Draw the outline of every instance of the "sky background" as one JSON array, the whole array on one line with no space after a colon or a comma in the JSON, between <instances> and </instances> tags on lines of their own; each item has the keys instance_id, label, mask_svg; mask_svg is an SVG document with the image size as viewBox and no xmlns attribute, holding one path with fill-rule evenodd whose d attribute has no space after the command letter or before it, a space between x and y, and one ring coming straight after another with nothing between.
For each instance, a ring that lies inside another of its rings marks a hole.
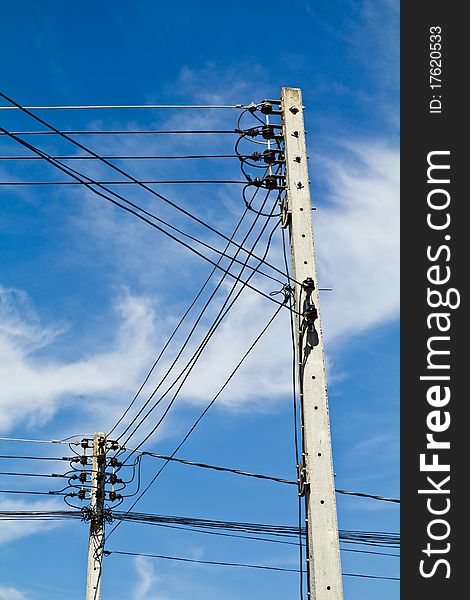
<instances>
[{"instance_id":1,"label":"sky background","mask_svg":"<svg viewBox=\"0 0 470 600\"><path fill-rule=\"evenodd\" d=\"M282 85L303 88L320 286L334 289L321 295L336 487L398 498L399 263L398 142L398 3L390 0L249 3L112 1L71 3L28 1L2 6L1 91L24 105L99 104L243 104L279 96ZM1 187L0 354L0 436L51 439L109 429L129 403L164 342L211 269L207 263L149 227L75 186ZM295 479L288 311L282 314L178 455L185 458ZM88 527L82 523L0 523L0 600L77 600L84 595ZM105 559L103 598L153 600L272 598L298 597L298 577L292 573L275 573L176 563L114 555ZM171 464L134 509L159 514L295 525L297 507L296 488ZM161 454L170 453L273 313L276 305L246 289L208 348L157 435L145 447ZM297 548L124 523L109 540L109 549L297 568ZM189 129L234 129L237 111L41 111L40 116L59 128L76 130ZM234 135L205 136L86 136L82 140L100 154L232 154ZM229 236L243 210L240 185L164 185L156 189ZM137 176L152 179L241 179L236 159L211 161L126 161L123 166ZM346 496L338 496L339 528L398 532L397 505ZM220 249L224 242L150 195L129 185L115 189ZM65 176L39 161L0 161L0 181L66 180ZM398 559L342 552L343 572L398 576ZM344 577L346 599L398 598L397 582ZM66 509L60 498L0 494L0 510ZM0 442L1 454L64 455L56 446ZM50 480L0 476L0 489L49 490ZM44 129L16 111L0 111L0 125L10 130ZM51 136L27 138L51 154L76 155L76 148ZM56 472L57 465L2 460L1 471ZM116 174L87 160L71 164L91 176L114 179ZM27 154L25 149L2 137L0 156ZM143 465L144 480L149 481L160 464L149 457ZM268 259L283 265L279 232ZM224 298L221 293L202 322L207 328ZM277 283L258 278L255 283L269 294Z\"/></svg>"}]
</instances>

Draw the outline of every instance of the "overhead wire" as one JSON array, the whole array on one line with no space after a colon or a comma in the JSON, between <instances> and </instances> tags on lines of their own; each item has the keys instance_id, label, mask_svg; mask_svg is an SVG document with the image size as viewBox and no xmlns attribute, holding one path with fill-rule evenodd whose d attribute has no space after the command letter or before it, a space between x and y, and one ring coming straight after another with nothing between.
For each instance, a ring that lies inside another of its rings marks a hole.
<instances>
[{"instance_id":1,"label":"overhead wire","mask_svg":"<svg viewBox=\"0 0 470 600\"><path fill-rule=\"evenodd\" d=\"M216 155L101 155L103 159L112 160L169 160L174 159L178 160L187 159L218 159L239 158L239 155L235 154L220 154ZM0 155L0 160L16 161L27 160L42 160L42 157L21 155L12 155L4 156ZM54 155L50 157L56 160L98 160L92 156L75 155L69 156ZM249 158L248 154L245 158Z\"/></svg>"},{"instance_id":2,"label":"overhead wire","mask_svg":"<svg viewBox=\"0 0 470 600\"><path fill-rule=\"evenodd\" d=\"M281 310L280 306L271 317L240 360L229 376L226 381L213 398L208 404L170 455L172 458L184 444L213 405L229 383L233 378L245 360L269 328ZM133 503L128 511L129 513L137 503L155 482L170 461L166 461L158 471ZM120 523L119 523L108 533L108 538L116 529Z\"/></svg>"},{"instance_id":3,"label":"overhead wire","mask_svg":"<svg viewBox=\"0 0 470 600\"><path fill-rule=\"evenodd\" d=\"M120 555L148 557L167 560L216 566L236 567L267 570L281 572L289 572L298 573L297 569L278 567L267 565L261 565L250 563L237 563L217 561L200 560L164 555L160 555L148 553L141 553L124 551L110 550L105 550L104 555L106 556L114 554ZM349 573L342 573L343 576L356 577L371 579L387 580L400 581L399 577L373 575L369 574Z\"/></svg>"},{"instance_id":4,"label":"overhead wire","mask_svg":"<svg viewBox=\"0 0 470 600\"><path fill-rule=\"evenodd\" d=\"M138 104L134 105L62 105L40 106L25 106L22 108L29 110L84 110L107 109L245 109L247 105L240 104L236 105L172 105L150 104ZM0 111L16 110L20 110L20 107L14 106L0 106Z\"/></svg>"},{"instance_id":5,"label":"overhead wire","mask_svg":"<svg viewBox=\"0 0 470 600\"><path fill-rule=\"evenodd\" d=\"M214 266L224 272L225 270L214 261L171 233L132 209L118 202L109 196L92 187L92 185L97 185L104 189L112 195L120 198L127 204L133 206L144 214L148 214L152 218L163 223L170 228L187 237L221 255L225 254L202 241L182 231L131 202L122 196L85 176L81 174L79 176L75 175L78 171L55 161L49 158L47 154L8 132L7 133L21 144L26 146L43 156L46 160L61 170L62 170L74 178L86 177L89 181L80 180L89 190L127 212L141 220L188 249ZM248 283L243 284L271 301L281 306L282 304L264 292ZM279 280L259 270L256 271L269 278L279 282ZM227 275L236 280L236 276L227 271ZM260 258L253 254L252 257L258 260ZM0 131L8 131L1 127L0 127ZM247 268L254 269L249 264ZM246 249L242 249L246 252L250 255ZM237 258L235 262L241 262Z\"/></svg>"},{"instance_id":6,"label":"overhead wire","mask_svg":"<svg viewBox=\"0 0 470 600\"><path fill-rule=\"evenodd\" d=\"M136 180L131 181L107 180L94 180L93 185L140 185L173 184L214 184L227 185L231 184L246 185L246 181L230 180ZM89 185L89 183L81 181L77 181L73 182L69 181L0 181L0 186L30 186L53 185Z\"/></svg>"},{"instance_id":7,"label":"overhead wire","mask_svg":"<svg viewBox=\"0 0 470 600\"><path fill-rule=\"evenodd\" d=\"M136 401L158 364L188 315L211 280L218 267L214 266L197 293L173 330L167 341L163 347L133 398L131 402L124 412L109 432L108 435L111 435L126 416ZM232 234L231 239L236 235L246 216L248 211L245 210L239 220ZM228 242L224 250L224 252L228 250L230 242ZM217 261L219 264L222 259L222 254Z\"/></svg>"},{"instance_id":8,"label":"overhead wire","mask_svg":"<svg viewBox=\"0 0 470 600\"><path fill-rule=\"evenodd\" d=\"M54 131L59 135L71 143L105 164L131 181L132 181L147 191L186 216L192 219L200 225L208 229L217 235L228 241L229 238L224 234L201 219L175 203L155 190L140 182L134 177L121 168L105 159L91 149L60 131L50 124L36 115L26 108L7 96L1 91L0 96L5 100L20 110L52 131ZM285 276L283 272L271 265L267 265L281 274ZM13 135L3 128L0 128L0 130L9 135ZM254 258L259 259L256 256Z\"/></svg>"},{"instance_id":9,"label":"overhead wire","mask_svg":"<svg viewBox=\"0 0 470 600\"><path fill-rule=\"evenodd\" d=\"M221 531L212 531L198 528L192 529L187 526L180 526L162 522L154 522L146 520L139 520L140 513L130 513L125 517L126 513L112 510L111 519L122 519L132 522L152 525L189 532L219 536L279 544L297 546L297 542L291 542L284 539L275 539L257 536L253 536L241 534L228 533ZM9 511L5 510L0 511L0 521L57 521L61 520L78 521L84 521L84 513L83 509L78 509L74 510L54 510L44 511L26 510L22 511L14 510ZM340 551L347 552L383 556L399 558L399 554L387 552L383 552L353 548L347 548L342 546Z\"/></svg>"},{"instance_id":10,"label":"overhead wire","mask_svg":"<svg viewBox=\"0 0 470 600\"><path fill-rule=\"evenodd\" d=\"M165 396L181 378L181 381L176 391L162 415L157 423L139 444L136 449L141 447L155 432L161 424L177 397L210 340L220 325L240 296L243 291L243 287L239 290L228 306L227 305L229 299L236 288L234 284L230 291L208 331L196 350L179 375L171 385L165 392L152 406L127 438L123 444L127 444L138 429ZM268 240L268 247L275 230L274 228ZM149 399L154 396L152 391L152 393Z\"/></svg>"},{"instance_id":11,"label":"overhead wire","mask_svg":"<svg viewBox=\"0 0 470 600\"><path fill-rule=\"evenodd\" d=\"M234 130L80 130L61 130L53 131L49 130L23 131L12 131L13 134L18 135L104 135L179 135L189 135L212 134L216 135L223 134L227 134L238 135L238 131ZM0 136L5 135L3 132L0 132Z\"/></svg>"},{"instance_id":12,"label":"overhead wire","mask_svg":"<svg viewBox=\"0 0 470 600\"><path fill-rule=\"evenodd\" d=\"M43 457L31 456L9 455L0 455L0 459L4 459L27 460L35 460L56 461L70 461L72 457Z\"/></svg>"},{"instance_id":13,"label":"overhead wire","mask_svg":"<svg viewBox=\"0 0 470 600\"><path fill-rule=\"evenodd\" d=\"M2 436L4 437L0 437L0 441L12 441L16 442L35 443L44 443L63 444L70 445L68 444L79 445L81 442L69 442L65 440L70 438L68 438L61 440L53 439L49 440L39 439L28 439L22 438L8 437ZM77 436L70 436L73 437L79 437Z\"/></svg>"},{"instance_id":14,"label":"overhead wire","mask_svg":"<svg viewBox=\"0 0 470 600\"><path fill-rule=\"evenodd\" d=\"M235 291L236 283L234 283L206 335L184 368L181 374L157 401L134 429L131 435L127 437L124 444L128 444L131 438L149 415L183 375L186 371L187 373L182 383L184 383L195 365L199 357L217 328L228 313L231 308L243 289L242 287L234 300L226 309L228 301ZM133 425L148 405L158 390L169 375L181 355L196 329L206 310L225 280L225 274L217 284L202 308L197 318L179 351L168 368L158 384L137 414L123 432L119 435L118 440L122 438ZM243 244L246 242L253 230L258 220L256 216L243 239ZM253 251L265 230L267 223L265 223L252 246L251 251ZM244 264L238 274L239 280L245 267L246 258ZM265 204L269 196L269 191L264 199ZM231 263L229 263L227 271L231 268ZM253 270L253 274L257 271Z\"/></svg>"},{"instance_id":15,"label":"overhead wire","mask_svg":"<svg viewBox=\"0 0 470 600\"><path fill-rule=\"evenodd\" d=\"M135 450L130 448L123 448L123 450L134 452L134 451L144 456L177 462L185 465L194 466L206 469L230 473L246 477L253 478L291 485L298 486L298 481L290 480L284 478L263 474L250 472L232 468L192 461L180 458L158 454L148 451ZM363 492L358 492L340 489L335 489L336 493L383 501L396 503L400 503L400 499L385 497L374 494L370 494Z\"/></svg>"}]
</instances>

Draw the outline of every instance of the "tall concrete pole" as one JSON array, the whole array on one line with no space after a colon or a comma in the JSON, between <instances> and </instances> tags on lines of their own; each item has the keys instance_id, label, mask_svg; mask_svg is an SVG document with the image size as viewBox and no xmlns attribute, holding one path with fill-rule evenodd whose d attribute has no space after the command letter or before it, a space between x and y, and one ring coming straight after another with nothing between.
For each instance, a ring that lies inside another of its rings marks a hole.
<instances>
[{"instance_id":1,"label":"tall concrete pole","mask_svg":"<svg viewBox=\"0 0 470 600\"><path fill-rule=\"evenodd\" d=\"M91 484L91 493L90 508L91 512L88 557L88 564L86 594L86 600L100 600L101 596L102 566L104 535L104 514L106 455L106 433L95 433L93 440L93 450Z\"/></svg>"},{"instance_id":2,"label":"tall concrete pole","mask_svg":"<svg viewBox=\"0 0 470 600\"><path fill-rule=\"evenodd\" d=\"M301 89L283 87L281 95L281 105L285 151L287 186L287 204L284 208L288 217L291 247L292 271L295 281L295 309L300 315L296 316L297 344L298 348L303 456L299 470L301 493L305 495L307 536L307 565L309 597L313 600L342 600L343 595L335 491L325 370L323 340L320 315L320 305L314 249L312 217Z\"/></svg>"}]
</instances>

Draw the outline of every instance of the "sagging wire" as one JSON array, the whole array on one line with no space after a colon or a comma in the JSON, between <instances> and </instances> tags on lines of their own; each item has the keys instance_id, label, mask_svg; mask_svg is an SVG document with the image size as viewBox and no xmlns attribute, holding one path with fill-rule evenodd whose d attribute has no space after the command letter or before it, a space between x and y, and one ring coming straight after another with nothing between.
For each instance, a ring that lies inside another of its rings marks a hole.
<instances>
[{"instance_id":1,"label":"sagging wire","mask_svg":"<svg viewBox=\"0 0 470 600\"><path fill-rule=\"evenodd\" d=\"M227 314L244 289L242 286L235 298L227 308L228 303L237 286L233 285L232 288L219 311L213 324L188 363L186 365L181 373L173 383L165 392L154 404L152 408L148 410L145 416L133 430L124 443L125 446L143 422L169 392L183 375L188 370L175 395L176 396L195 365L197 360L222 320ZM161 381L134 419L132 423L138 418L163 382ZM253 250L261 238L267 226L268 221L266 220L253 245ZM206 303L210 302L222 284L223 277L219 282ZM245 235L244 244L258 220L259 216L257 215L247 234ZM164 380L167 376L182 352L180 351L165 375ZM122 438L125 433L129 430L128 426L118 439ZM267 201L269 196L268 192L263 202L263 206ZM248 281L255 274L256 270L255 268L250 275ZM267 249L269 249L270 241L274 232L272 231ZM153 433L161 421L160 420L152 431ZM199 318L194 325L193 328L198 324ZM267 256L266 250L263 258ZM240 277L243 271L240 270Z\"/></svg>"}]
</instances>

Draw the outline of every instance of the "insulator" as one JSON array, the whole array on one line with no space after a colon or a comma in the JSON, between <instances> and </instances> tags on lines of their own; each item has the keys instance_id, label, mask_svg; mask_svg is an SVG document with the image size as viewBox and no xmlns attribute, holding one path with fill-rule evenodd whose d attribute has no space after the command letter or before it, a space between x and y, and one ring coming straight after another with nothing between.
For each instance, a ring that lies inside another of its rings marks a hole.
<instances>
[{"instance_id":1,"label":"insulator","mask_svg":"<svg viewBox=\"0 0 470 600\"><path fill-rule=\"evenodd\" d=\"M266 164L273 164L276 160L277 156L276 155L276 151L274 150L268 149L263 152L263 159Z\"/></svg>"},{"instance_id":2,"label":"insulator","mask_svg":"<svg viewBox=\"0 0 470 600\"><path fill-rule=\"evenodd\" d=\"M273 108L271 103L267 101L264 101L259 105L261 113L266 114L264 115L269 114L272 112Z\"/></svg>"},{"instance_id":3,"label":"insulator","mask_svg":"<svg viewBox=\"0 0 470 600\"><path fill-rule=\"evenodd\" d=\"M268 175L263 179L266 188L269 189L277 189L279 186L278 177L275 175Z\"/></svg>"},{"instance_id":4,"label":"insulator","mask_svg":"<svg viewBox=\"0 0 470 600\"><path fill-rule=\"evenodd\" d=\"M302 283L302 288L308 293L310 293L315 290L315 284L312 278L311 277L307 277Z\"/></svg>"},{"instance_id":5,"label":"insulator","mask_svg":"<svg viewBox=\"0 0 470 600\"><path fill-rule=\"evenodd\" d=\"M262 137L267 140L273 139L275 137L275 133L274 128L272 125L264 125L261 129Z\"/></svg>"}]
</instances>

